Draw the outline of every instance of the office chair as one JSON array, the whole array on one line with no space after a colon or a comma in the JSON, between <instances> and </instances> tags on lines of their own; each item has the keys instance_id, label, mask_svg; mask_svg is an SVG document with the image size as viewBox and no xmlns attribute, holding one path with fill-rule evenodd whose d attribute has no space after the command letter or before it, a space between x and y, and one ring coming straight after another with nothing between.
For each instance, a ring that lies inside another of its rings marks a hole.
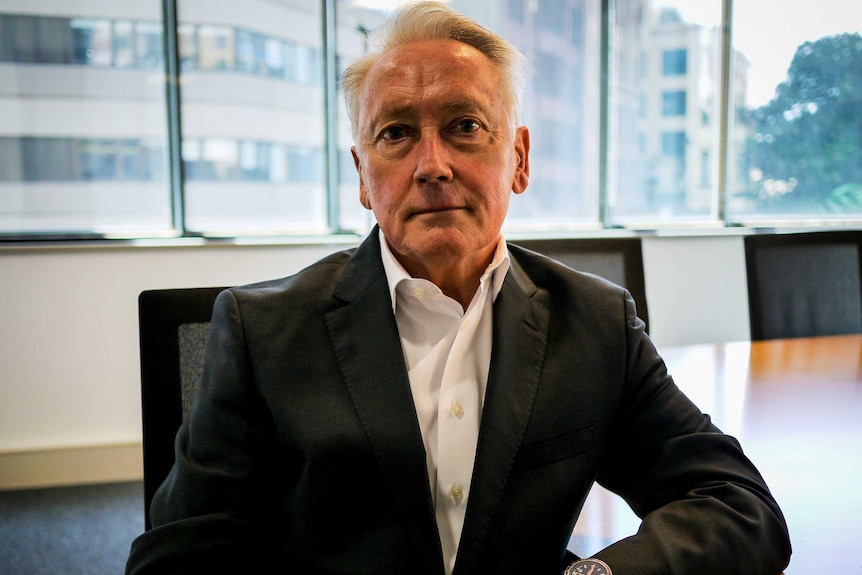
<instances>
[{"instance_id":1,"label":"office chair","mask_svg":"<svg viewBox=\"0 0 862 575\"><path fill-rule=\"evenodd\" d=\"M751 340L862 333L862 289L860 285L862 231L827 231L789 234L750 235L744 238L748 291Z\"/></svg>"},{"instance_id":2,"label":"office chair","mask_svg":"<svg viewBox=\"0 0 862 575\"><path fill-rule=\"evenodd\" d=\"M143 457L145 512L145 529L151 529L149 509L155 491L167 476L174 462L174 441L176 433L188 412L199 383L205 342L215 299L224 288L210 287L202 288L151 290L142 292L138 297L143 431Z\"/></svg>"},{"instance_id":3,"label":"office chair","mask_svg":"<svg viewBox=\"0 0 862 575\"><path fill-rule=\"evenodd\" d=\"M635 301L639 317L646 323L646 331L649 332L649 316L646 296L644 266L640 238L578 238L570 239L526 240L512 242L555 259L574 269L598 275L628 289Z\"/></svg>"}]
</instances>

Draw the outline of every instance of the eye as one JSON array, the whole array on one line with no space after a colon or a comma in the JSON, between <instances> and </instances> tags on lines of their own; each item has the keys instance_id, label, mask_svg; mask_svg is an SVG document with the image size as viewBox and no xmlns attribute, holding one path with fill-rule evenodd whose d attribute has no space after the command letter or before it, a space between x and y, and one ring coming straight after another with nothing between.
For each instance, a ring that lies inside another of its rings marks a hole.
<instances>
[{"instance_id":1,"label":"eye","mask_svg":"<svg viewBox=\"0 0 862 575\"><path fill-rule=\"evenodd\" d=\"M391 141L395 140L399 140L404 138L408 135L407 131L403 126L397 125L385 127L382 133L382 139Z\"/></svg>"},{"instance_id":2,"label":"eye","mask_svg":"<svg viewBox=\"0 0 862 575\"><path fill-rule=\"evenodd\" d=\"M477 121L470 119L462 119L457 122L455 128L458 132L465 133L472 133L479 130L481 126Z\"/></svg>"}]
</instances>

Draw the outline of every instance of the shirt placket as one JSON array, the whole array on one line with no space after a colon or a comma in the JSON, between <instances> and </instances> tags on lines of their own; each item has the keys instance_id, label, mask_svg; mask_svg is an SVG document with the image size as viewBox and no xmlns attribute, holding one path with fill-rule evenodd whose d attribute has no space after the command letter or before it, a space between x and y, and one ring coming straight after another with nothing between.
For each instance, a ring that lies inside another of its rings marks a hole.
<instances>
[{"instance_id":1,"label":"shirt placket","mask_svg":"<svg viewBox=\"0 0 862 575\"><path fill-rule=\"evenodd\" d=\"M483 307L480 300L461 320L450 351L442 377L438 409L437 517L445 558L453 557L459 541L470 491L470 486L479 430L479 385L475 354L469 352L475 341L476 332Z\"/></svg>"}]
</instances>

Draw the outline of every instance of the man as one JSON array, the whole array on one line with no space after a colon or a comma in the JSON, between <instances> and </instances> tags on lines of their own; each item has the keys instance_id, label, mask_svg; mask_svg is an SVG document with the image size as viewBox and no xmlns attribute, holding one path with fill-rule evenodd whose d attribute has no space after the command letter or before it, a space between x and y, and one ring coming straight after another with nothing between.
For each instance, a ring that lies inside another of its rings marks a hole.
<instances>
[{"instance_id":1,"label":"man","mask_svg":"<svg viewBox=\"0 0 862 575\"><path fill-rule=\"evenodd\" d=\"M192 413L178 435L175 467L152 503L152 528L133 544L128 573L180 573L239 572L395 574L542 573L687 574L727 573L776 574L787 564L790 550L784 518L758 473L733 439L720 433L675 387L636 315L633 301L625 290L504 242L500 232L511 194L528 188L530 135L517 121L522 58L505 41L441 4L425 3L404 8L393 21L381 50L348 68L342 80L356 143L353 153L360 180L360 199L380 223L358 249L332 255L290 278L225 291L216 302L199 395ZM624 497L644 520L637 535L609 546L590 561L572 565L565 547L589 489L595 479Z\"/></svg>"}]
</instances>

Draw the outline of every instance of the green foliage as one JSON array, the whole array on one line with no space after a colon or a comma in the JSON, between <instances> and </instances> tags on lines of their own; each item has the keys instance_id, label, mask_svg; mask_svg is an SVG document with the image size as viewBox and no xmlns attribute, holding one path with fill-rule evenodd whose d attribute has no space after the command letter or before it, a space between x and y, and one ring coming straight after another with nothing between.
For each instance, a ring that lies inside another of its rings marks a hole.
<instances>
[{"instance_id":1,"label":"green foliage","mask_svg":"<svg viewBox=\"0 0 862 575\"><path fill-rule=\"evenodd\" d=\"M825 204L827 211L834 213L857 213L862 211L862 184L853 183L849 183L840 186L832 191L826 199Z\"/></svg>"},{"instance_id":2,"label":"green foliage","mask_svg":"<svg viewBox=\"0 0 862 575\"><path fill-rule=\"evenodd\" d=\"M752 136L747 150L749 166L759 177L752 180L750 191L762 208L785 213L861 212L862 208L862 87L862 36L857 33L845 33L802 44L797 50L788 71L787 79L778 86L775 97L767 104L751 112Z\"/></svg>"}]
</instances>

